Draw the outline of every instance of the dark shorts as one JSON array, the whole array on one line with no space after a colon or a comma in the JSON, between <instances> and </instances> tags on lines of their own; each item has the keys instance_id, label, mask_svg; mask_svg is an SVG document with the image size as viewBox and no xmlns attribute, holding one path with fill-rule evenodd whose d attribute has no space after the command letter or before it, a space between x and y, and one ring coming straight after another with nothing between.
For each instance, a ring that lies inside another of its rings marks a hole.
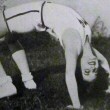
<instances>
[{"instance_id":1,"label":"dark shorts","mask_svg":"<svg viewBox=\"0 0 110 110\"><path fill-rule=\"evenodd\" d=\"M10 33L6 35L5 40L5 44L7 44L9 48L9 50L13 53L19 50L23 49L23 48L20 42L19 43L20 38L24 35L20 34L19 34L15 32L11 33Z\"/></svg>"}]
</instances>

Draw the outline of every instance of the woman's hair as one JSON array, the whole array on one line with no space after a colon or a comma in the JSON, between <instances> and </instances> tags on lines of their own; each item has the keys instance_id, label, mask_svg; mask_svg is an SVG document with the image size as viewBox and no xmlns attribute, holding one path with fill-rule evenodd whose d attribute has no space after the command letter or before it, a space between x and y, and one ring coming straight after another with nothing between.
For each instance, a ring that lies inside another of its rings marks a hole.
<instances>
[{"instance_id":1,"label":"woman's hair","mask_svg":"<svg viewBox=\"0 0 110 110\"><path fill-rule=\"evenodd\" d=\"M83 53L82 51L77 61L76 74L75 73L78 86L78 89L80 89L82 95L82 90L85 94L90 93L95 93L100 92L107 89L108 85L108 75L105 71L101 66L101 62L99 60L98 63L99 63L98 72L97 76L95 80L91 82L84 81L82 76L81 65L81 58Z\"/></svg>"}]
</instances>

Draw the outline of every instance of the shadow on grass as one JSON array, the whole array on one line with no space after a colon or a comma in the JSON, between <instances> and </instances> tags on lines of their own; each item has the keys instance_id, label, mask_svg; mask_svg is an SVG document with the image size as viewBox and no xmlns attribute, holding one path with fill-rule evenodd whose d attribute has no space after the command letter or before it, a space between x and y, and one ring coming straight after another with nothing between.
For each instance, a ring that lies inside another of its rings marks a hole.
<instances>
[{"instance_id":1,"label":"shadow on grass","mask_svg":"<svg viewBox=\"0 0 110 110\"><path fill-rule=\"evenodd\" d=\"M66 87L65 80L65 65L61 65L57 66L53 66L36 71L32 72L34 79L37 84L38 87L37 90L26 90L21 80L21 76L18 74L13 76L13 82L16 87L17 87L18 93L17 95L7 98L1 99L0 102L0 109L3 110L44 110L64 110L65 107L69 104L71 104L70 98ZM98 82L98 84L96 84L97 80L94 84L90 84L88 83L83 81L78 83L79 88L79 92L81 103L84 105L85 109L83 110L110 110L108 109L104 109L105 106L109 108L107 104L109 104L110 98L109 98L110 96L105 94L103 91L99 90L100 89L105 89L105 85L98 85L101 84L101 83L99 83L101 79L99 77ZM76 75L77 79L77 80L82 81L80 76L78 76ZM80 72L78 68L78 71L76 71L76 74L79 73ZM106 74L105 78L105 80L107 76ZM103 84L105 84L103 81L102 83ZM103 78L103 79L104 82L104 77ZM44 107L43 108L43 109L40 108ZM101 69L100 71L102 71ZM102 87L104 86L104 88Z\"/></svg>"}]
</instances>

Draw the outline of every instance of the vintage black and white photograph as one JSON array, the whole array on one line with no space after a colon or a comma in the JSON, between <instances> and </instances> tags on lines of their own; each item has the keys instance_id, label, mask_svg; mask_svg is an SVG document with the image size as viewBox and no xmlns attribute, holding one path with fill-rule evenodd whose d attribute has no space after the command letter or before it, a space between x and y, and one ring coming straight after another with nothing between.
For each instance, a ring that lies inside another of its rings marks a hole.
<instances>
[{"instance_id":1,"label":"vintage black and white photograph","mask_svg":"<svg viewBox=\"0 0 110 110\"><path fill-rule=\"evenodd\" d=\"M110 110L110 13L110 0L91 0L93 1L85 0L0 0L0 110Z\"/></svg>"}]
</instances>

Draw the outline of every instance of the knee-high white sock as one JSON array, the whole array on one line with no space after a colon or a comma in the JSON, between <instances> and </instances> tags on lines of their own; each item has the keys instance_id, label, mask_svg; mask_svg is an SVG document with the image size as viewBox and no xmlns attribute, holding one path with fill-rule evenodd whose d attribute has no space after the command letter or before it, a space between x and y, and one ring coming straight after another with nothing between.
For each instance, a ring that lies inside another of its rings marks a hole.
<instances>
[{"instance_id":1,"label":"knee-high white sock","mask_svg":"<svg viewBox=\"0 0 110 110\"><path fill-rule=\"evenodd\" d=\"M16 52L12 54L12 57L17 65L21 73L22 74L26 74L30 72L29 69L29 68L27 60L26 55L24 50L18 50L20 51L16 51Z\"/></svg>"},{"instance_id":2,"label":"knee-high white sock","mask_svg":"<svg viewBox=\"0 0 110 110\"><path fill-rule=\"evenodd\" d=\"M10 76L6 75L6 73L0 61L0 98L1 98L13 95L17 93L17 89L16 88L13 84L12 82L12 78Z\"/></svg>"},{"instance_id":3,"label":"knee-high white sock","mask_svg":"<svg viewBox=\"0 0 110 110\"><path fill-rule=\"evenodd\" d=\"M6 73L0 61L0 77L2 77L6 76Z\"/></svg>"},{"instance_id":4,"label":"knee-high white sock","mask_svg":"<svg viewBox=\"0 0 110 110\"><path fill-rule=\"evenodd\" d=\"M3 83L6 83L8 81L12 82L12 81L11 77L7 75L0 61L0 86L2 82Z\"/></svg>"},{"instance_id":5,"label":"knee-high white sock","mask_svg":"<svg viewBox=\"0 0 110 110\"><path fill-rule=\"evenodd\" d=\"M13 54L12 53L12 57L17 65L21 73L22 78L22 82L23 81L26 88L31 89L36 88L36 84L35 83L32 79L33 79L33 77L30 72L29 70L29 66L27 60L26 55L24 50L20 50L18 51Z\"/></svg>"},{"instance_id":6,"label":"knee-high white sock","mask_svg":"<svg viewBox=\"0 0 110 110\"><path fill-rule=\"evenodd\" d=\"M12 82L12 80L10 76L6 75L6 73L0 61L0 86L7 83L8 82Z\"/></svg>"}]
</instances>

